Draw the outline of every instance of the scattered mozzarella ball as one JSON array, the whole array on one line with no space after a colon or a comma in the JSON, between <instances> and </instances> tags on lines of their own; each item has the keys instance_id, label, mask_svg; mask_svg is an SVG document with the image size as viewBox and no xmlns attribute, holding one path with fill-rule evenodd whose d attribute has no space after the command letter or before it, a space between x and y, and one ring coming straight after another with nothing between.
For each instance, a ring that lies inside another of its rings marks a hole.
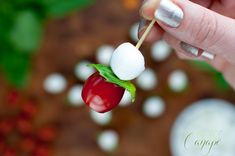
<instances>
[{"instance_id":1,"label":"scattered mozzarella ball","mask_svg":"<svg viewBox=\"0 0 235 156\"><path fill-rule=\"evenodd\" d=\"M145 67L145 63L144 58L142 54L136 47L129 43L123 43L115 50L111 58L110 65L114 73L119 79L124 80L131 80L137 77L144 71Z\"/></svg>"},{"instance_id":2,"label":"scattered mozzarella ball","mask_svg":"<svg viewBox=\"0 0 235 156\"><path fill-rule=\"evenodd\" d=\"M129 91L125 90L124 94L120 102L119 106L123 107L126 106L130 105L131 103L131 99L132 101L131 96L131 95Z\"/></svg>"},{"instance_id":3,"label":"scattered mozzarella ball","mask_svg":"<svg viewBox=\"0 0 235 156\"><path fill-rule=\"evenodd\" d=\"M160 117L158 116L162 115L165 109L165 103L162 98L155 96L153 97L151 97L147 99L144 103L143 108L143 113L147 116L151 118Z\"/></svg>"},{"instance_id":4,"label":"scattered mozzarella ball","mask_svg":"<svg viewBox=\"0 0 235 156\"><path fill-rule=\"evenodd\" d=\"M50 74L44 81L44 88L48 93L55 94L63 92L66 87L67 83L67 82L64 76L58 73L52 73L54 74Z\"/></svg>"},{"instance_id":5,"label":"scattered mozzarella ball","mask_svg":"<svg viewBox=\"0 0 235 156\"><path fill-rule=\"evenodd\" d=\"M151 90L155 88L157 84L157 78L153 70L148 68L146 69L145 69L137 79L136 82L139 87L144 90Z\"/></svg>"},{"instance_id":6,"label":"scattered mozzarella ball","mask_svg":"<svg viewBox=\"0 0 235 156\"><path fill-rule=\"evenodd\" d=\"M75 74L77 78L84 81L91 75L95 72L95 69L87 66L89 64L91 64L91 62L87 61L82 61L78 63L75 67Z\"/></svg>"},{"instance_id":7,"label":"scattered mozzarella ball","mask_svg":"<svg viewBox=\"0 0 235 156\"><path fill-rule=\"evenodd\" d=\"M71 105L78 106L83 105L83 101L81 96L82 90L82 85L76 85L72 87L69 91L68 95L68 99Z\"/></svg>"},{"instance_id":8,"label":"scattered mozzarella ball","mask_svg":"<svg viewBox=\"0 0 235 156\"><path fill-rule=\"evenodd\" d=\"M98 48L96 56L98 63L105 64L105 65L109 65L112 54L114 50L114 47L110 45L102 45L102 46Z\"/></svg>"},{"instance_id":9,"label":"scattered mozzarella ball","mask_svg":"<svg viewBox=\"0 0 235 156\"><path fill-rule=\"evenodd\" d=\"M158 41L153 44L151 48L151 54L152 58L156 61L162 61L168 58L171 53L172 50L170 46L165 41L161 40L162 41Z\"/></svg>"},{"instance_id":10,"label":"scattered mozzarella ball","mask_svg":"<svg viewBox=\"0 0 235 156\"><path fill-rule=\"evenodd\" d=\"M235 109L234 105L228 102L222 100L216 99L208 99L206 100L202 100L194 103L183 111L179 116L173 126L170 139L172 155L177 156L197 156L201 155L216 156L235 156L235 132ZM217 140L219 142L216 144Z\"/></svg>"},{"instance_id":11,"label":"scattered mozzarella ball","mask_svg":"<svg viewBox=\"0 0 235 156\"><path fill-rule=\"evenodd\" d=\"M138 42L139 40L138 35L138 31L139 23L134 23L136 24L133 24L131 28L130 27L130 31L129 34L131 38L134 42Z\"/></svg>"},{"instance_id":12,"label":"scattered mozzarella ball","mask_svg":"<svg viewBox=\"0 0 235 156\"><path fill-rule=\"evenodd\" d=\"M90 116L94 122L100 125L107 125L109 122L110 124L110 122L112 118L112 114L111 110L110 112L103 113L99 113L95 111L91 110L90 112Z\"/></svg>"},{"instance_id":13,"label":"scattered mozzarella ball","mask_svg":"<svg viewBox=\"0 0 235 156\"><path fill-rule=\"evenodd\" d=\"M186 73L184 71L180 70L175 70L177 71L172 72L169 77L168 82L170 89L176 92L179 92L183 91L186 87L188 83L188 79Z\"/></svg>"},{"instance_id":14,"label":"scattered mozzarella ball","mask_svg":"<svg viewBox=\"0 0 235 156\"><path fill-rule=\"evenodd\" d=\"M98 136L98 140L97 140L99 147L103 150L107 152L111 152L115 150L117 148L119 139L118 135L115 131L111 130L107 130L103 132Z\"/></svg>"}]
</instances>

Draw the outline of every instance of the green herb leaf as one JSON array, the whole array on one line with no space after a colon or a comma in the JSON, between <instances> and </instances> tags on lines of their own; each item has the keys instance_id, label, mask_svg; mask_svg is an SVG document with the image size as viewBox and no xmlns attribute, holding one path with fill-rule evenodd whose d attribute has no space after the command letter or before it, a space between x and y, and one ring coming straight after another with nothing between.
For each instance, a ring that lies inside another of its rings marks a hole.
<instances>
[{"instance_id":1,"label":"green herb leaf","mask_svg":"<svg viewBox=\"0 0 235 156\"><path fill-rule=\"evenodd\" d=\"M18 14L15 20L15 22L12 30L10 34L10 40L17 50L28 53L32 53L36 51L39 48L42 36L43 29L42 24L42 23L35 13L29 10L25 11L23 11Z\"/></svg>"},{"instance_id":2,"label":"green herb leaf","mask_svg":"<svg viewBox=\"0 0 235 156\"><path fill-rule=\"evenodd\" d=\"M215 72L214 75L215 75L214 78L217 86L220 90L225 91L229 89L230 89L230 87L228 83L224 78L222 73L218 72Z\"/></svg>"},{"instance_id":3,"label":"green herb leaf","mask_svg":"<svg viewBox=\"0 0 235 156\"><path fill-rule=\"evenodd\" d=\"M218 88L219 89L223 91L228 90L230 88L228 83L227 82L224 78L222 74L214 69L211 65L206 62L200 61L191 61L191 64L195 67L203 71L213 74L213 78L216 84L216 85Z\"/></svg>"},{"instance_id":4,"label":"green herb leaf","mask_svg":"<svg viewBox=\"0 0 235 156\"><path fill-rule=\"evenodd\" d=\"M73 11L81 9L86 7L92 4L96 0L43 0L41 1L44 6L45 10L46 10L47 14L48 15L52 17L62 17Z\"/></svg>"},{"instance_id":5,"label":"green herb leaf","mask_svg":"<svg viewBox=\"0 0 235 156\"><path fill-rule=\"evenodd\" d=\"M107 66L100 64L91 64L87 66L94 67L100 74L100 75L104 77L107 81L108 82L113 83L125 89L130 92L132 98L132 102L136 101L135 100L136 93L136 89L134 85L129 81L120 80L113 72L111 68Z\"/></svg>"},{"instance_id":6,"label":"green herb leaf","mask_svg":"<svg viewBox=\"0 0 235 156\"><path fill-rule=\"evenodd\" d=\"M13 84L15 87L20 88L24 88L27 83L29 78L30 64L30 58L28 54L18 52L10 51L2 51L0 56L1 56L0 60L0 64L1 70L4 74L5 78L7 79L9 83Z\"/></svg>"},{"instance_id":7,"label":"green herb leaf","mask_svg":"<svg viewBox=\"0 0 235 156\"><path fill-rule=\"evenodd\" d=\"M203 71L205 71L214 72L215 70L211 65L206 62L202 61L198 61L194 60L193 61L189 61L193 66Z\"/></svg>"},{"instance_id":8,"label":"green herb leaf","mask_svg":"<svg viewBox=\"0 0 235 156\"><path fill-rule=\"evenodd\" d=\"M24 87L27 83L30 73L31 59L33 55L37 51L40 46L41 41L43 34L44 26L43 28L44 23L48 18L53 17L62 17L74 11L82 9L92 4L96 0L0 0L0 74L4 73L3 74L8 81L8 82L17 87Z\"/></svg>"}]
</instances>

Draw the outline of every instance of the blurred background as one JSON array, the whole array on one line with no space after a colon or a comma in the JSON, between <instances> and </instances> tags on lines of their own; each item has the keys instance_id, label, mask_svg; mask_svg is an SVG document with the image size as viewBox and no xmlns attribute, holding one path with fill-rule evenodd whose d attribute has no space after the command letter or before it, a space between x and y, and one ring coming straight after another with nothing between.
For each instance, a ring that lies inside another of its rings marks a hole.
<instances>
[{"instance_id":1,"label":"blurred background","mask_svg":"<svg viewBox=\"0 0 235 156\"><path fill-rule=\"evenodd\" d=\"M137 79L133 81L137 87L137 98L135 103L130 104L130 95L126 93L119 106L111 112L104 114L95 113L82 103L80 94L85 79L95 71L85 65L92 63L99 63L108 64L111 55L115 47L124 42L130 42L136 45L139 16L139 8L142 2L141 0L11 0L0 0L0 155L5 156L102 156L110 155L147 156L159 155L164 156L173 156L170 145L170 139L172 128L176 119L185 108L195 102L204 99L222 99L231 103L235 103L235 93L224 80L222 75L203 62L193 62L179 60L172 49L163 40L152 44L145 43L140 49L145 57L147 70Z\"/></svg>"}]
</instances>

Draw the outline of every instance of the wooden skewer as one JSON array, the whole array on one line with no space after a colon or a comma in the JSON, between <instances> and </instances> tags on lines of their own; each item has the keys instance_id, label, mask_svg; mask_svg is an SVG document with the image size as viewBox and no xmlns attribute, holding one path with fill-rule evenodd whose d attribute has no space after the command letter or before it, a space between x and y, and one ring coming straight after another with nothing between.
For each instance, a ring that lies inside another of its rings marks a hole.
<instances>
[{"instance_id":1,"label":"wooden skewer","mask_svg":"<svg viewBox=\"0 0 235 156\"><path fill-rule=\"evenodd\" d=\"M149 25L140 39L136 45L136 48L139 49L146 38L150 32L156 21L153 19Z\"/></svg>"}]
</instances>

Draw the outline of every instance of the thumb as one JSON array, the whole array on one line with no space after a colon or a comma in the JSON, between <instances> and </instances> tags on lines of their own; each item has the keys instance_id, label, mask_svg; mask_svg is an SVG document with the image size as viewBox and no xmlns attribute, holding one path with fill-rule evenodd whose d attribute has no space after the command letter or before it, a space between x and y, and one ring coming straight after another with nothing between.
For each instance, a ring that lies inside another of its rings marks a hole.
<instances>
[{"instance_id":1,"label":"thumb","mask_svg":"<svg viewBox=\"0 0 235 156\"><path fill-rule=\"evenodd\" d=\"M149 14L147 5L144 5L143 14L148 13L148 16L151 16L156 19L160 26L167 32L176 38L182 41L194 46L210 52L214 54L218 54L223 55L227 58L234 61L235 57L235 43L234 45L235 37L235 20L221 15L208 9L187 0L161 0L156 9L152 14ZM149 8L153 8L153 6L149 6ZM151 1L157 1L153 0Z\"/></svg>"}]
</instances>

